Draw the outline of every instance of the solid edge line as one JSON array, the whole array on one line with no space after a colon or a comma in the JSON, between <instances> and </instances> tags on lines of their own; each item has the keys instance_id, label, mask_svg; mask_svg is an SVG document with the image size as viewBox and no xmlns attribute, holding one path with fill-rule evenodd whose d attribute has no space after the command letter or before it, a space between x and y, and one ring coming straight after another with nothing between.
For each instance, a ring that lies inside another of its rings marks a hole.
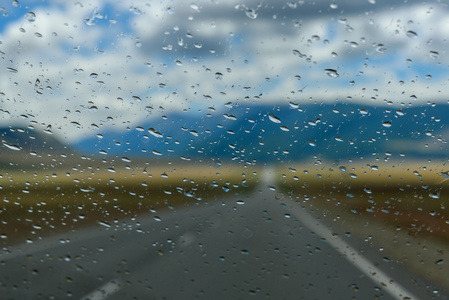
<instances>
[{"instance_id":1,"label":"solid edge line","mask_svg":"<svg viewBox=\"0 0 449 300\"><path fill-rule=\"evenodd\" d=\"M352 264L376 283L379 284L382 289L386 291L392 296L397 299L401 299L408 298L418 300L419 298L415 296L386 274L367 259L356 251L356 250L340 238L338 236L334 236L330 230L321 223L312 217L311 215L299 208L293 207L287 207L294 216L312 231L322 237Z\"/></svg>"}]
</instances>

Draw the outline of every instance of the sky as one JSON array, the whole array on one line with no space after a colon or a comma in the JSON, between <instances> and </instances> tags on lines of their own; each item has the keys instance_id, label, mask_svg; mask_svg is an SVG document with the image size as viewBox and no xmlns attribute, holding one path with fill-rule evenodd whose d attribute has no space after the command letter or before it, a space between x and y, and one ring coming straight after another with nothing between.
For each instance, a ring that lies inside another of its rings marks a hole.
<instances>
[{"instance_id":1,"label":"sky","mask_svg":"<svg viewBox=\"0 0 449 300\"><path fill-rule=\"evenodd\" d=\"M438 1L380 1L376 0L346 1L233 1L221 0L125 1L103 0L77 1L54 0L18 1L8 0L0 3L0 117L1 126L25 126L31 123L47 127L68 141L75 141L103 130L131 127L175 111L196 111L211 107L221 110L230 102L246 105L263 104L284 105L292 102L301 104L346 102L375 106L387 105L398 106L424 105L434 102L448 102L447 79L449 57L446 52L449 34L449 8Z\"/></svg>"}]
</instances>

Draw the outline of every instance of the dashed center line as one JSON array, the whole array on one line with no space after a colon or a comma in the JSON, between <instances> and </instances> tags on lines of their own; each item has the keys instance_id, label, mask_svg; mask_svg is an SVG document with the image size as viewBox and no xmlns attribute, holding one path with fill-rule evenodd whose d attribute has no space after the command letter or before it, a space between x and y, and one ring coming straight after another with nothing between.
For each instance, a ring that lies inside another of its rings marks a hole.
<instances>
[{"instance_id":1,"label":"dashed center line","mask_svg":"<svg viewBox=\"0 0 449 300\"><path fill-rule=\"evenodd\" d=\"M96 289L87 295L81 298L81 300L102 300L112 295L121 289L122 283L120 279L115 279L108 282L102 286Z\"/></svg>"}]
</instances>

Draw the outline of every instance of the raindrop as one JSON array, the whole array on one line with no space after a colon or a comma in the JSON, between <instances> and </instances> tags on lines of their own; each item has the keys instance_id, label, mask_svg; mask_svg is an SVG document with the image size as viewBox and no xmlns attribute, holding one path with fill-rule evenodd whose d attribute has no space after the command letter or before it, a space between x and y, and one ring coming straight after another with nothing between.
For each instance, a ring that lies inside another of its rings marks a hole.
<instances>
[{"instance_id":1,"label":"raindrop","mask_svg":"<svg viewBox=\"0 0 449 300\"><path fill-rule=\"evenodd\" d=\"M19 146L11 144L9 144L4 141L3 140L3 145L8 148L12 150L19 151L22 149Z\"/></svg>"},{"instance_id":2,"label":"raindrop","mask_svg":"<svg viewBox=\"0 0 449 300\"><path fill-rule=\"evenodd\" d=\"M50 125L48 125L45 130L43 130L44 133L49 134L53 134L52 130L51 132L52 126Z\"/></svg>"},{"instance_id":3,"label":"raindrop","mask_svg":"<svg viewBox=\"0 0 449 300\"><path fill-rule=\"evenodd\" d=\"M430 57L435 59L439 58L439 52L435 51L430 51L429 53Z\"/></svg>"},{"instance_id":4,"label":"raindrop","mask_svg":"<svg viewBox=\"0 0 449 300\"><path fill-rule=\"evenodd\" d=\"M167 14L169 14L170 15L175 13L175 11L172 7L168 7L166 10Z\"/></svg>"},{"instance_id":5,"label":"raindrop","mask_svg":"<svg viewBox=\"0 0 449 300\"><path fill-rule=\"evenodd\" d=\"M223 116L227 119L231 120L235 120L233 121L237 120L237 116L236 118L234 115L224 114Z\"/></svg>"},{"instance_id":6,"label":"raindrop","mask_svg":"<svg viewBox=\"0 0 449 300\"><path fill-rule=\"evenodd\" d=\"M149 133L158 138L162 138L163 136L162 134L158 132L153 128L150 128L148 129Z\"/></svg>"},{"instance_id":7,"label":"raindrop","mask_svg":"<svg viewBox=\"0 0 449 300\"><path fill-rule=\"evenodd\" d=\"M275 123L281 123L281 120L279 118L272 114L269 114L268 116L270 121L271 121Z\"/></svg>"},{"instance_id":8,"label":"raindrop","mask_svg":"<svg viewBox=\"0 0 449 300\"><path fill-rule=\"evenodd\" d=\"M379 44L377 45L376 46L376 52L380 53L384 53L388 50L387 49L384 45L385 44Z\"/></svg>"},{"instance_id":9,"label":"raindrop","mask_svg":"<svg viewBox=\"0 0 449 300\"><path fill-rule=\"evenodd\" d=\"M301 53L301 52L297 50L294 50L292 51L294 55L299 57L302 58L306 57L306 55Z\"/></svg>"},{"instance_id":10,"label":"raindrop","mask_svg":"<svg viewBox=\"0 0 449 300\"><path fill-rule=\"evenodd\" d=\"M406 32L407 37L412 38L414 39L418 37L418 34L415 32L410 30Z\"/></svg>"},{"instance_id":11,"label":"raindrop","mask_svg":"<svg viewBox=\"0 0 449 300\"><path fill-rule=\"evenodd\" d=\"M216 72L215 75L215 79L220 80L222 79L223 75L222 73L218 72Z\"/></svg>"},{"instance_id":12,"label":"raindrop","mask_svg":"<svg viewBox=\"0 0 449 300\"><path fill-rule=\"evenodd\" d=\"M34 22L36 18L36 16L34 12L30 12L26 13L25 17L28 22Z\"/></svg>"},{"instance_id":13,"label":"raindrop","mask_svg":"<svg viewBox=\"0 0 449 300\"><path fill-rule=\"evenodd\" d=\"M6 68L6 69L11 72L13 73L17 73L19 71L17 69L9 67Z\"/></svg>"},{"instance_id":14,"label":"raindrop","mask_svg":"<svg viewBox=\"0 0 449 300\"><path fill-rule=\"evenodd\" d=\"M98 221L99 224L107 228L110 228L112 226L110 224L104 221Z\"/></svg>"},{"instance_id":15,"label":"raindrop","mask_svg":"<svg viewBox=\"0 0 449 300\"><path fill-rule=\"evenodd\" d=\"M330 77L334 78L338 78L339 76L339 75L335 69L325 69L324 72Z\"/></svg>"},{"instance_id":16,"label":"raindrop","mask_svg":"<svg viewBox=\"0 0 449 300\"><path fill-rule=\"evenodd\" d=\"M115 173L116 172L114 168L111 167L106 170L113 173Z\"/></svg>"},{"instance_id":17,"label":"raindrop","mask_svg":"<svg viewBox=\"0 0 449 300\"><path fill-rule=\"evenodd\" d=\"M251 19L256 19L258 15L257 14L255 10L253 9L247 9L245 12L247 16Z\"/></svg>"},{"instance_id":18,"label":"raindrop","mask_svg":"<svg viewBox=\"0 0 449 300\"><path fill-rule=\"evenodd\" d=\"M383 122L382 125L383 126L388 128L392 126L391 122L387 121L385 122Z\"/></svg>"}]
</instances>

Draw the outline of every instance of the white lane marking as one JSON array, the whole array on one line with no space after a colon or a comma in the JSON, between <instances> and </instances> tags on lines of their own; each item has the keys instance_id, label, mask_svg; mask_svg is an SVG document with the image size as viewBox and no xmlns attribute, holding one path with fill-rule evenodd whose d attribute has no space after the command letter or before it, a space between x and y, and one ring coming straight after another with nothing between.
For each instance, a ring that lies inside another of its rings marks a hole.
<instances>
[{"instance_id":1,"label":"white lane marking","mask_svg":"<svg viewBox=\"0 0 449 300\"><path fill-rule=\"evenodd\" d=\"M112 295L121 289L122 282L118 279L116 279L108 282L102 286L96 289L87 295L81 298L81 300L102 300Z\"/></svg>"},{"instance_id":2,"label":"white lane marking","mask_svg":"<svg viewBox=\"0 0 449 300\"><path fill-rule=\"evenodd\" d=\"M310 215L299 207L286 207L294 216L313 232L323 238L337 251L341 254L352 264L376 283L380 285L382 289L388 292L393 298L402 300L406 298L417 300L419 299L386 274L367 259L356 251L356 250L339 237L333 235L331 230ZM276 186L275 176L276 170L272 167L266 167L263 171L261 184L268 186Z\"/></svg>"},{"instance_id":3,"label":"white lane marking","mask_svg":"<svg viewBox=\"0 0 449 300\"><path fill-rule=\"evenodd\" d=\"M408 298L417 300L418 298L411 293L378 268L367 259L360 254L352 247L339 237L334 236L330 230L302 209L297 207L288 207L289 210L295 217L312 231L323 238L340 253L351 263L376 283L380 285L382 289L387 291L392 296L397 299L401 299Z\"/></svg>"}]
</instances>

